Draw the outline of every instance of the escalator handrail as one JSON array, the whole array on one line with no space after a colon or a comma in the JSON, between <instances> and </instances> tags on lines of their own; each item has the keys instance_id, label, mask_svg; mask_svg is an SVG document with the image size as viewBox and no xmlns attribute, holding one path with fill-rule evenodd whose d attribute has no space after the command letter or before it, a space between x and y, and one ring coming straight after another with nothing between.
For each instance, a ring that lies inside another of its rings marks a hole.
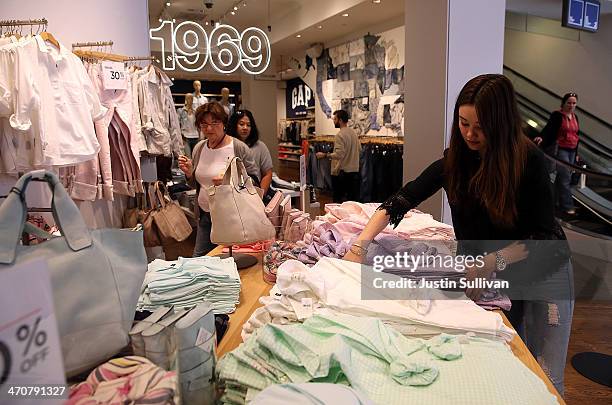
<instances>
[{"instance_id":1,"label":"escalator handrail","mask_svg":"<svg viewBox=\"0 0 612 405\"><path fill-rule=\"evenodd\" d=\"M604 154L607 158L612 159L612 150L606 146L595 140L590 136L582 131L579 131L580 140L583 144L587 144L590 149L596 150L597 154ZM528 101L528 102L545 111L545 110L521 94L517 93L518 99L518 103L537 115L543 120L547 120L549 118L544 116L544 115L522 101L521 98Z\"/></svg>"},{"instance_id":2,"label":"escalator handrail","mask_svg":"<svg viewBox=\"0 0 612 405\"><path fill-rule=\"evenodd\" d=\"M562 99L562 97L550 90L544 87L511 68L506 65L503 65L503 69L507 69L508 70L530 84L539 89L560 100ZM581 108L577 106L576 109L579 111L581 115L585 115L589 117L598 122L612 131L612 125L604 120Z\"/></svg>"},{"instance_id":3,"label":"escalator handrail","mask_svg":"<svg viewBox=\"0 0 612 405\"><path fill-rule=\"evenodd\" d=\"M558 159L554 156L549 155L543 151L544 155L549 159L559 165L564 166L573 170L581 174L584 174L592 178L596 178L605 180L612 181L612 174L607 174L598 172L569 163Z\"/></svg>"}]
</instances>

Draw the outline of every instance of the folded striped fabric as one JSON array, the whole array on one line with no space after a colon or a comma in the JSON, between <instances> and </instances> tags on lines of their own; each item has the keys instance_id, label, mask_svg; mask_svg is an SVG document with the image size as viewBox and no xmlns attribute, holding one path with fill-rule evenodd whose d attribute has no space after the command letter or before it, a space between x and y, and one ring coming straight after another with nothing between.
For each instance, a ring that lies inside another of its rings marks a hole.
<instances>
[{"instance_id":1,"label":"folded striped fabric","mask_svg":"<svg viewBox=\"0 0 612 405\"><path fill-rule=\"evenodd\" d=\"M175 404L175 397L177 393L178 382L176 372L172 371L169 372L155 365L146 358L135 356L130 356L111 360L92 371L86 381L71 387L67 405L128 404L145 404L152 405Z\"/></svg>"}]
</instances>

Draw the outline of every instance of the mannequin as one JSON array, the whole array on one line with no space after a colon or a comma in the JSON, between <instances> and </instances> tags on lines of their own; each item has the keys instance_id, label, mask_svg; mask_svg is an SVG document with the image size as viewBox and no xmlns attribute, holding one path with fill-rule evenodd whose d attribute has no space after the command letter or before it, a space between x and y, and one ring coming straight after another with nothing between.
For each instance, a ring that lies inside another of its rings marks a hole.
<instances>
[{"instance_id":1,"label":"mannequin","mask_svg":"<svg viewBox=\"0 0 612 405\"><path fill-rule=\"evenodd\" d=\"M194 102L194 95L188 92L185 96L185 105L178 110L180 122L181 132L183 137L185 148L185 152L187 156L191 156L191 152L199 140L199 132L195 125L195 112L193 104Z\"/></svg>"},{"instance_id":2,"label":"mannequin","mask_svg":"<svg viewBox=\"0 0 612 405\"><path fill-rule=\"evenodd\" d=\"M221 89L221 98L220 103L223 107L228 116L232 115L234 111L234 105L229 102L229 98L230 92L228 88L225 87Z\"/></svg>"},{"instance_id":3,"label":"mannequin","mask_svg":"<svg viewBox=\"0 0 612 405\"><path fill-rule=\"evenodd\" d=\"M193 94L194 97L193 102L193 109L196 110L201 105L208 103L208 99L201 93L202 87L201 83L198 79L193 82L194 93Z\"/></svg>"}]
</instances>

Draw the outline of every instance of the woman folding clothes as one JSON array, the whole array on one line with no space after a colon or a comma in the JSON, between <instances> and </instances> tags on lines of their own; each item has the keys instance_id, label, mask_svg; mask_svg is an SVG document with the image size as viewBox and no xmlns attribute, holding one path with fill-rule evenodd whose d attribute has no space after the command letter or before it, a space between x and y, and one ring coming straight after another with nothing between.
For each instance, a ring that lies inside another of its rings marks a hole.
<instances>
[{"instance_id":1,"label":"woman folding clothes","mask_svg":"<svg viewBox=\"0 0 612 405\"><path fill-rule=\"evenodd\" d=\"M538 148L522 134L514 89L510 81L502 75L486 74L471 79L461 90L455 106L450 145L441 159L434 162L419 175L381 205L344 258L348 260L361 262L366 256L368 243L390 223L397 226L407 212L443 188L448 196L455 233L458 240L458 255L484 255L484 266L468 268L466 277L469 281L495 278L507 280L511 288L507 292L513 302L508 316L534 356L551 379L559 393L563 395L563 378L574 304L573 296L572 271L566 238L555 218L552 186L548 175L546 158ZM475 284L465 292L472 299L477 300L483 291Z\"/></svg>"}]
</instances>

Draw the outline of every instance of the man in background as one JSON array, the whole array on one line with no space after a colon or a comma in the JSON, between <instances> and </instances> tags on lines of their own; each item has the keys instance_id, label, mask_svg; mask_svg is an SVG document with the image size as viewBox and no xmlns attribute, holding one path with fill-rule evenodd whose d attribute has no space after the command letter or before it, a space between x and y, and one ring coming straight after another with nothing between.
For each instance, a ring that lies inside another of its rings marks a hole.
<instances>
[{"instance_id":1,"label":"man in background","mask_svg":"<svg viewBox=\"0 0 612 405\"><path fill-rule=\"evenodd\" d=\"M333 198L333 203L341 203L345 201L358 201L360 192L359 159L361 148L360 142L356 134L348 125L349 116L347 112L343 110L338 110L333 113L333 120L335 127L341 130L336 134L334 141L334 148L332 153L317 152L316 155L318 159L327 158L331 159L331 170Z\"/></svg>"}]
</instances>

